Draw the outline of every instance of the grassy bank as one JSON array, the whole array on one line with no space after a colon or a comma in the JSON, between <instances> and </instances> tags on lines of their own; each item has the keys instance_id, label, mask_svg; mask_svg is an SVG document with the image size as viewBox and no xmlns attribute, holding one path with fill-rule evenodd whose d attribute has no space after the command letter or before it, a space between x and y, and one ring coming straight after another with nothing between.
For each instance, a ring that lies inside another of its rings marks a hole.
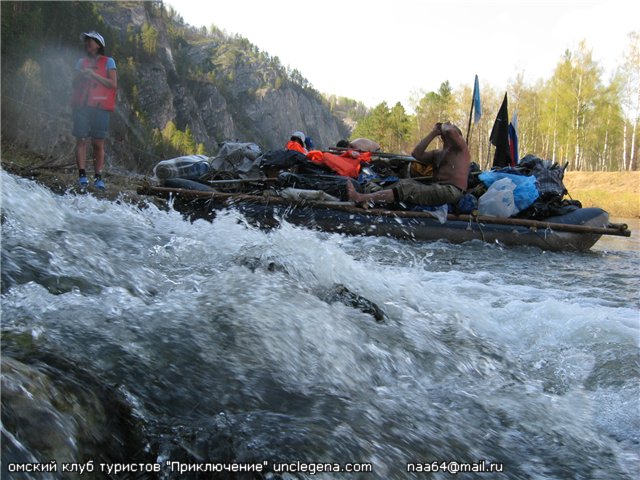
<instances>
[{"instance_id":1,"label":"grassy bank","mask_svg":"<svg viewBox=\"0 0 640 480\"><path fill-rule=\"evenodd\" d=\"M565 173L564 182L572 198L581 201L584 207L599 207L609 212L610 216L629 218L640 218L640 171L628 172L570 172Z\"/></svg>"}]
</instances>

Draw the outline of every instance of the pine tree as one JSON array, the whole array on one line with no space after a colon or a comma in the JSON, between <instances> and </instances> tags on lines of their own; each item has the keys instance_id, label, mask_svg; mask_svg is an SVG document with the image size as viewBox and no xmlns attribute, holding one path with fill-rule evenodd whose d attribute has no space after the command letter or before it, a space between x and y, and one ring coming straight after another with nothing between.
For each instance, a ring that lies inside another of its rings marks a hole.
<instances>
[{"instance_id":1,"label":"pine tree","mask_svg":"<svg viewBox=\"0 0 640 480\"><path fill-rule=\"evenodd\" d=\"M162 136L166 141L171 142L177 130L175 123L169 120L162 131Z\"/></svg>"},{"instance_id":2,"label":"pine tree","mask_svg":"<svg viewBox=\"0 0 640 480\"><path fill-rule=\"evenodd\" d=\"M383 102L378 105L365 117L357 124L352 134L352 138L361 137L373 139L380 144L383 150L390 148L387 142L388 138L387 134L389 121L388 120L390 112L386 102Z\"/></svg>"},{"instance_id":3,"label":"pine tree","mask_svg":"<svg viewBox=\"0 0 640 480\"><path fill-rule=\"evenodd\" d=\"M399 152L408 149L406 144L410 130L410 119L401 103L397 102L395 106L390 111L388 117L388 122L389 126L387 134L388 140L386 142L390 151Z\"/></svg>"},{"instance_id":4,"label":"pine tree","mask_svg":"<svg viewBox=\"0 0 640 480\"><path fill-rule=\"evenodd\" d=\"M194 154L196 150L196 145L194 137L189 126L187 126L184 133L183 138L182 152L185 154Z\"/></svg>"},{"instance_id":5,"label":"pine tree","mask_svg":"<svg viewBox=\"0 0 640 480\"><path fill-rule=\"evenodd\" d=\"M145 22L142 27L142 31L141 35L143 48L148 54L153 55L156 53L157 47L158 31L151 25Z\"/></svg>"}]
</instances>

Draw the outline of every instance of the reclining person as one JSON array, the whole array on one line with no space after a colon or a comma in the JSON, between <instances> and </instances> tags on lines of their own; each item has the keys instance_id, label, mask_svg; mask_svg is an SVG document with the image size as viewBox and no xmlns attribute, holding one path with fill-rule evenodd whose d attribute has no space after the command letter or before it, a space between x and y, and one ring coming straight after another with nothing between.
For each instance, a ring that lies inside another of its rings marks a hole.
<instances>
[{"instance_id":1,"label":"reclining person","mask_svg":"<svg viewBox=\"0 0 640 480\"><path fill-rule=\"evenodd\" d=\"M347 184L348 198L357 204L372 203L388 204L396 202L406 202L429 206L435 206L451 203L457 203L467 188L467 182L470 165L470 154L466 143L459 128L451 123L436 123L432 130L413 150L412 156L422 163L433 165L434 177L434 184L424 184L412 179L403 179L394 184L391 189L382 190L371 194L361 194L356 192L352 185ZM438 136L442 137L443 149L425 151L429 144Z\"/></svg>"},{"instance_id":2,"label":"reclining person","mask_svg":"<svg viewBox=\"0 0 640 480\"><path fill-rule=\"evenodd\" d=\"M359 138L351 141L341 140L335 145L339 148L343 148L352 149L364 152L376 152L380 150L380 145L374 141L366 138Z\"/></svg>"}]
</instances>

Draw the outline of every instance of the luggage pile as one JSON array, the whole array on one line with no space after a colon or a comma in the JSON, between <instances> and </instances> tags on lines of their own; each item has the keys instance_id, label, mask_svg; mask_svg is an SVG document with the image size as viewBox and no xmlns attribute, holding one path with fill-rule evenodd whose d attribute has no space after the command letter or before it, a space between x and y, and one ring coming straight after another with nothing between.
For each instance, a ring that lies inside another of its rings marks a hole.
<instances>
[{"instance_id":1,"label":"luggage pile","mask_svg":"<svg viewBox=\"0 0 640 480\"><path fill-rule=\"evenodd\" d=\"M322 191L337 201L347 201L346 182L352 183L358 192L371 193L390 186L402 178L411 178L416 170L413 158L405 155L379 152L357 152L349 149L331 148L327 151L312 150L306 153L290 149L280 149L263 152L257 144L248 142L222 142L218 155L210 158L203 155L189 155L159 162L154 169L155 176L162 186L231 193L256 193L267 188L272 195L289 188L284 197L291 198L291 190ZM464 197L454 205L429 207L409 204L395 205L393 209L415 211L443 211L455 214L477 214L486 216L542 219L571 212L581 207L580 202L563 199L567 191L563 182L564 168L550 161L527 154L517 166L482 172L475 162L471 164L468 183L469 188ZM299 192L297 198L321 198L316 194L304 194ZM431 177L425 176L417 179L428 183Z\"/></svg>"},{"instance_id":2,"label":"luggage pile","mask_svg":"<svg viewBox=\"0 0 640 480\"><path fill-rule=\"evenodd\" d=\"M425 183L431 180L424 169L415 169L415 158L400 154L355 151L351 148L332 148L327 151L305 150L301 141L296 147L264 152L255 143L225 142L216 156L211 158L195 155L166 160L157 164L153 172L161 186L143 185L138 193L175 198L173 206L191 219L201 218L212 220L218 211L230 208L238 209L249 221L263 228L277 226L282 220L308 228L354 235L388 236L416 241L447 240L456 244L478 239L490 243L534 246L547 250L589 250L602 235L630 236L627 225L609 223L608 213L598 208L581 208L579 202L563 198L567 191L563 183L564 168L552 162L528 155L516 166L483 172L472 162L468 175L468 189L456 204L433 206L416 205L400 202L380 208L362 208L349 201L347 185L351 184L358 193L370 193L389 188L404 177Z\"/></svg>"}]
</instances>

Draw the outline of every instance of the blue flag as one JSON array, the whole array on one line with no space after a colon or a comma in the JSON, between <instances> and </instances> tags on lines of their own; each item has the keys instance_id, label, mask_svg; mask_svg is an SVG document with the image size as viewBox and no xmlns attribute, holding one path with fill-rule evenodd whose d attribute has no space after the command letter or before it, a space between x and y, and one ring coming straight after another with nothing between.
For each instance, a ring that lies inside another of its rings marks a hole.
<instances>
[{"instance_id":1,"label":"blue flag","mask_svg":"<svg viewBox=\"0 0 640 480\"><path fill-rule=\"evenodd\" d=\"M482 114L482 110L480 96L479 80L476 74L475 78L473 94L474 116L474 123L478 123L480 119Z\"/></svg>"}]
</instances>

